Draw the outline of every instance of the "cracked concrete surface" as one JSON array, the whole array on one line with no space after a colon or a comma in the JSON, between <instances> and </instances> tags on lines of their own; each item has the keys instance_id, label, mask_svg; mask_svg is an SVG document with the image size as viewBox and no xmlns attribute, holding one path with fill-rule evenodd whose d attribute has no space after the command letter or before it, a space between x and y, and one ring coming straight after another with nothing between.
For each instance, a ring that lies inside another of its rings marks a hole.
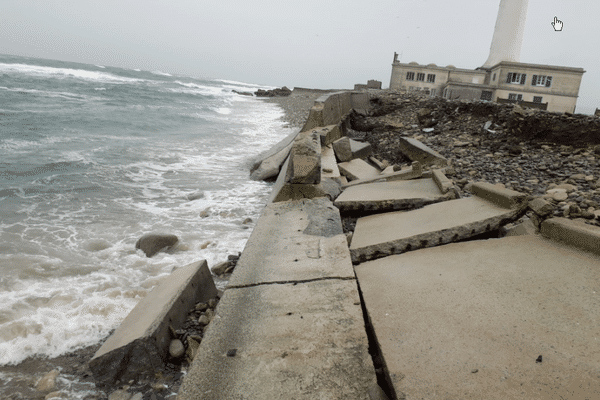
<instances>
[{"instance_id":1,"label":"cracked concrete surface","mask_svg":"<svg viewBox=\"0 0 600 400\"><path fill-rule=\"evenodd\" d=\"M368 350L368 343L356 280L338 209L326 198L271 203L265 208L250 237L201 344L199 350L178 394L178 400L203 399L207 400L236 399L369 399L368 390L376 381L375 371Z\"/></svg>"}]
</instances>

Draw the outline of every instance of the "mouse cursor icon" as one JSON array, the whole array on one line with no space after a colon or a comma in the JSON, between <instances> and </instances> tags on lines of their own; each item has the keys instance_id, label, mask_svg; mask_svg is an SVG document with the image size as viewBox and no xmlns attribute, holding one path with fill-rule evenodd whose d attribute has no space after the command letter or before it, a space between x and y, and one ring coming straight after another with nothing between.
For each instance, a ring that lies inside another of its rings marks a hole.
<instances>
[{"instance_id":1,"label":"mouse cursor icon","mask_svg":"<svg viewBox=\"0 0 600 400\"><path fill-rule=\"evenodd\" d=\"M557 18L555 15L554 21L551 23L555 31L562 31L563 26L563 22L557 19Z\"/></svg>"}]
</instances>

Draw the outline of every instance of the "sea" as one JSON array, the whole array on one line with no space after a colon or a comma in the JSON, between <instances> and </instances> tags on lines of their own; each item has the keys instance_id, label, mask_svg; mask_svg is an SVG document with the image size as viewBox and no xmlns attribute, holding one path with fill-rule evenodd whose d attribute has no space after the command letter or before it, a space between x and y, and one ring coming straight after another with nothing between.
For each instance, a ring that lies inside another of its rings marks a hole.
<instances>
[{"instance_id":1,"label":"sea","mask_svg":"<svg viewBox=\"0 0 600 400\"><path fill-rule=\"evenodd\" d=\"M210 267L243 249L270 193L272 183L249 180L249 168L255 157L292 132L283 122L283 110L274 104L232 92L252 92L273 87L227 80L211 79L165 73L0 54L0 365L16 364L30 356L54 357L99 342L117 327L138 302L175 269L205 258ZM176 247L149 258L134 245L143 234L155 232L174 234L180 238ZM217 279L218 288L226 285ZM248 217L254 222L243 224Z\"/></svg>"}]
</instances>

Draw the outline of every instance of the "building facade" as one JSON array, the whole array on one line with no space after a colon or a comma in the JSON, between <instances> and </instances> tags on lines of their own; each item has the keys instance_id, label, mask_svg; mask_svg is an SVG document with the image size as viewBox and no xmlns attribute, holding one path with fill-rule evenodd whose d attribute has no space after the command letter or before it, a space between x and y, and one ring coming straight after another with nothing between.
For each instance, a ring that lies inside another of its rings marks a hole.
<instances>
[{"instance_id":1,"label":"building facade","mask_svg":"<svg viewBox=\"0 0 600 400\"><path fill-rule=\"evenodd\" d=\"M504 61L499 62L488 70L481 68L474 70L456 68L452 65L441 67L434 64L423 65L413 62L407 64L399 63L395 55L390 84L390 89L402 89L411 91L426 90L432 97L439 96L449 99L462 99L520 103L524 106L538 108L549 111L574 113L582 77L585 72L582 68L576 68Z\"/></svg>"},{"instance_id":2,"label":"building facade","mask_svg":"<svg viewBox=\"0 0 600 400\"><path fill-rule=\"evenodd\" d=\"M440 96L450 99L460 99L518 103L526 107L538 108L554 112L565 112L574 113L584 69L580 68L523 63L519 62L528 4L528 0L501 0L489 56L483 66L474 70L457 68L452 65L440 67L434 64L421 65L413 61L407 64L399 62L395 52L389 89L426 90L432 96Z\"/></svg>"}]
</instances>

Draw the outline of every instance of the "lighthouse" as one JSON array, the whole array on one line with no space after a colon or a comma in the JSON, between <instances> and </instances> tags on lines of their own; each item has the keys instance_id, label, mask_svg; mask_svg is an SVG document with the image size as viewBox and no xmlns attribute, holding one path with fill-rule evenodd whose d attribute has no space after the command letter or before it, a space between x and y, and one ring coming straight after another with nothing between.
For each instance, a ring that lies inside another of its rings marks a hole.
<instances>
[{"instance_id":1,"label":"lighthouse","mask_svg":"<svg viewBox=\"0 0 600 400\"><path fill-rule=\"evenodd\" d=\"M520 57L526 19L528 0L501 0L498 13L488 59L480 69L488 69L502 61L520 62Z\"/></svg>"}]
</instances>

